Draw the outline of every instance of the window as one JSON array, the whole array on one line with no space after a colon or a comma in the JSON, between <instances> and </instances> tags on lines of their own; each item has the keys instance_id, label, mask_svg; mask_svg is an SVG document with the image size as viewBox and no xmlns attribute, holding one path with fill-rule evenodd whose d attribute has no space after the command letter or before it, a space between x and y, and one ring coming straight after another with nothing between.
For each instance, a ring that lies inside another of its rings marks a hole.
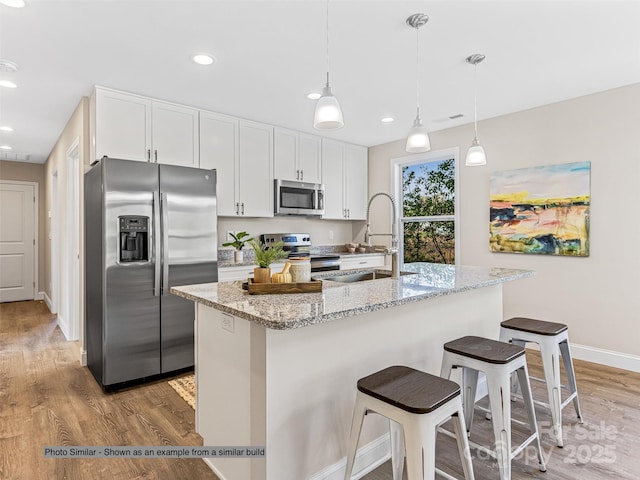
<instances>
[{"instance_id":1,"label":"window","mask_svg":"<svg viewBox=\"0 0 640 480\"><path fill-rule=\"evenodd\" d=\"M399 200L399 228L401 251L404 263L424 262L454 264L456 259L457 212L456 187L458 149L434 152L419 156L394 160L394 173L396 188L396 196Z\"/></svg>"}]
</instances>

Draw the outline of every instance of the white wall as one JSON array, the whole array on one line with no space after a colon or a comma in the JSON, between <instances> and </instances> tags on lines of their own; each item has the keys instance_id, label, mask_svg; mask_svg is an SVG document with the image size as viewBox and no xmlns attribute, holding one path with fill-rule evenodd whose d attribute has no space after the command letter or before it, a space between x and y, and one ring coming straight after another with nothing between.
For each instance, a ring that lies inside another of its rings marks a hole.
<instances>
[{"instance_id":1,"label":"white wall","mask_svg":"<svg viewBox=\"0 0 640 480\"><path fill-rule=\"evenodd\" d=\"M640 225L635 216L635 193L640 186L640 83L628 86L479 122L479 137L487 152L488 165L484 167L460 167L460 264L534 269L537 273L533 278L505 284L504 317L526 316L569 324L574 356L633 369L640 367L640 246ZM495 253L488 251L489 177L491 172L542 165L578 162L591 161L591 197L590 256L585 258ZM390 190L389 159L406 155L403 139L369 149L369 191ZM459 146L462 158L473 138L473 125L464 126L431 133L432 150ZM389 214L384 212L374 219L379 228L388 228Z\"/></svg>"},{"instance_id":2,"label":"white wall","mask_svg":"<svg viewBox=\"0 0 640 480\"><path fill-rule=\"evenodd\" d=\"M218 244L226 243L226 231L246 231L254 236L266 233L310 233L313 245L321 246L332 245L343 245L354 240L359 242L363 241L362 235L356 239L353 233L359 231L364 222L331 220L323 220L297 216L290 217L286 216L269 218L248 218L218 217ZM330 232L333 232L333 238L330 238Z\"/></svg>"}]
</instances>

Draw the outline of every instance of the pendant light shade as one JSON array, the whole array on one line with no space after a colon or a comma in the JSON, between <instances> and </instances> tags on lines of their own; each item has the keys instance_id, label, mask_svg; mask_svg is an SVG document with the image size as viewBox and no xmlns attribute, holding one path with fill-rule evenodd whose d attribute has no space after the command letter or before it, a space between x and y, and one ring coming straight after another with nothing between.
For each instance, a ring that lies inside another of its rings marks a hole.
<instances>
[{"instance_id":1,"label":"pendant light shade","mask_svg":"<svg viewBox=\"0 0 640 480\"><path fill-rule=\"evenodd\" d=\"M486 165L487 161L486 156L484 149L477 139L476 137L472 143L471 147L467 151L465 163L466 166L479 166Z\"/></svg>"},{"instance_id":2,"label":"pendant light shade","mask_svg":"<svg viewBox=\"0 0 640 480\"><path fill-rule=\"evenodd\" d=\"M344 126L344 121L342 111L339 102L332 92L329 81L329 0L327 0L326 5L326 66L327 72L326 77L326 84L322 92L322 96L318 99L315 110L314 119L314 128L321 130L333 130L338 129Z\"/></svg>"},{"instance_id":3,"label":"pendant light shade","mask_svg":"<svg viewBox=\"0 0 640 480\"><path fill-rule=\"evenodd\" d=\"M344 126L343 114L338 100L332 93L327 74L327 82L325 87L323 88L322 95L318 100L316 105L314 119L314 128L321 130L331 130L338 129Z\"/></svg>"},{"instance_id":4,"label":"pendant light shade","mask_svg":"<svg viewBox=\"0 0 640 480\"><path fill-rule=\"evenodd\" d=\"M418 114L412 127L409 132L406 143L406 151L409 153L418 153L425 152L430 150L430 142L427 130L423 125Z\"/></svg>"},{"instance_id":5,"label":"pendant light shade","mask_svg":"<svg viewBox=\"0 0 640 480\"><path fill-rule=\"evenodd\" d=\"M419 85L419 74L418 70L419 50L419 37L418 32L419 28L426 24L430 18L426 15L421 13L416 13L406 19L406 24L412 28L416 29L416 105L416 117L407 137L406 146L405 150L409 153L420 153L429 151L431 147L427 129L422 123L420 116Z\"/></svg>"},{"instance_id":6,"label":"pendant light shade","mask_svg":"<svg viewBox=\"0 0 640 480\"><path fill-rule=\"evenodd\" d=\"M477 130L477 83L476 78L477 68L477 64L481 62L485 59L485 56L481 54L475 54L466 58L467 63L474 65L474 139L472 142L471 146L467 151L465 163L466 166L482 166L487 164L486 154L478 139Z\"/></svg>"}]
</instances>

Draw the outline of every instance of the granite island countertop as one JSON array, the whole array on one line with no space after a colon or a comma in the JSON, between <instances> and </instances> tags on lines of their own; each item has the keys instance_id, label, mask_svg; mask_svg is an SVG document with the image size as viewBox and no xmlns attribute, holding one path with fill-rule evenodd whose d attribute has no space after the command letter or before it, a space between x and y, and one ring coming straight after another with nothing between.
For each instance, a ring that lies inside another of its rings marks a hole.
<instances>
[{"instance_id":1,"label":"granite island countertop","mask_svg":"<svg viewBox=\"0 0 640 480\"><path fill-rule=\"evenodd\" d=\"M386 278L353 283L344 283L328 281L323 281L323 291L319 293L261 295L250 295L242 287L242 282L224 282L172 287L171 293L272 329L282 330L298 328L414 302L426 300L533 276L534 272L528 270L467 266L459 266L425 263L405 264L403 271L416 273L402 276L398 279ZM378 270L369 268L360 270L336 271L313 274L313 278L321 280L333 276Z\"/></svg>"}]
</instances>

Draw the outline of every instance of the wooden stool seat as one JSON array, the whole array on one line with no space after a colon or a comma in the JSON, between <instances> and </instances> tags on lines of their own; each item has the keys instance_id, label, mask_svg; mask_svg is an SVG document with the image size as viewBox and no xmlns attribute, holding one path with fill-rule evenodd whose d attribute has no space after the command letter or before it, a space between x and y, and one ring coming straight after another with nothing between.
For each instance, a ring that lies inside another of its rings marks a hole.
<instances>
[{"instance_id":1,"label":"wooden stool seat","mask_svg":"<svg viewBox=\"0 0 640 480\"><path fill-rule=\"evenodd\" d=\"M407 479L412 480L433 479L436 473L446 478L456 480L452 476L436 468L436 438L439 426L452 418L465 480L474 480L473 470L463 411L460 386L454 382L405 366L391 366L358 380L355 404L349 438L345 474L345 480L351 480L360 436L365 416L369 413L376 413L389 418L393 480L402 480L405 458L407 467ZM355 476L359 478L363 475L359 473Z\"/></svg>"},{"instance_id":2,"label":"wooden stool seat","mask_svg":"<svg viewBox=\"0 0 640 480\"><path fill-rule=\"evenodd\" d=\"M431 412L460 394L460 386L455 382L404 366L392 366L361 379L357 383L357 390L410 413L423 414Z\"/></svg>"},{"instance_id":3,"label":"wooden stool seat","mask_svg":"<svg viewBox=\"0 0 640 480\"><path fill-rule=\"evenodd\" d=\"M568 326L564 324L533 319L521 317L516 317L502 322L500 326L514 330L532 333L540 335L553 336L557 335L567 330Z\"/></svg>"},{"instance_id":4,"label":"wooden stool seat","mask_svg":"<svg viewBox=\"0 0 640 480\"><path fill-rule=\"evenodd\" d=\"M485 362L493 364L506 364L525 354L525 350L520 346L476 336L466 336L444 344L444 350L453 353Z\"/></svg>"}]
</instances>

